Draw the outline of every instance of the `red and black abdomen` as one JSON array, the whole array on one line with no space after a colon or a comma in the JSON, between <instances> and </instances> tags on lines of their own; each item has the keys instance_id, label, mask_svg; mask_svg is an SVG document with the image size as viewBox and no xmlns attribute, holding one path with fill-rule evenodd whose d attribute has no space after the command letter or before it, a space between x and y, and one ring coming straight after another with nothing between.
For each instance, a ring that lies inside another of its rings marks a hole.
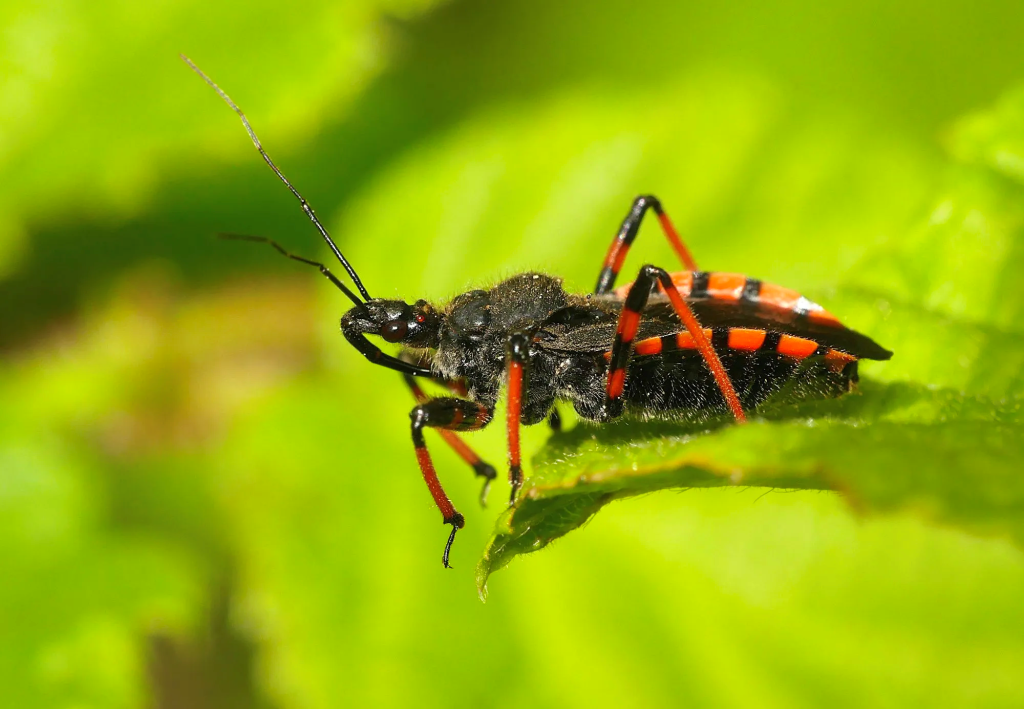
<instances>
[{"instance_id":1,"label":"red and black abdomen","mask_svg":"<svg viewBox=\"0 0 1024 709\"><path fill-rule=\"evenodd\" d=\"M892 354L867 337L844 326L833 314L796 292L738 274L685 272L673 275L673 281L688 302L720 358L745 409L755 407L791 381L799 373L798 387L803 395L836 396L846 392L857 379L858 359L888 359ZM645 410L722 408L722 395L687 331L643 337L642 330L636 341L623 396L629 406ZM661 301L653 299L642 316L652 323L673 319L669 307Z\"/></svg>"},{"instance_id":2,"label":"red and black abdomen","mask_svg":"<svg viewBox=\"0 0 1024 709\"><path fill-rule=\"evenodd\" d=\"M832 398L846 392L857 377L857 358L812 340L767 329L720 326L704 330L719 357L744 408L751 411L793 380L799 371L800 397ZM660 412L727 410L718 385L687 331L640 340L628 367L623 397L629 409L656 416Z\"/></svg>"},{"instance_id":3,"label":"red and black abdomen","mask_svg":"<svg viewBox=\"0 0 1024 709\"><path fill-rule=\"evenodd\" d=\"M798 390L797 397L834 397L846 392L857 379L858 359L888 359L892 354L867 337L844 326L833 314L795 292L737 274L685 272L673 275L673 281L697 317L723 365L745 410L754 408L788 384ZM727 410L722 393L692 339L663 295L653 295L643 311L627 369L623 398L628 410L654 417L685 411L697 412ZM543 345L546 349L595 354L603 371L590 376L596 381L607 375L607 364L614 333L614 323L628 285L611 296L587 301L590 307L604 311L607 319L566 331ZM596 392L593 400L577 401L577 410L584 415L598 412Z\"/></svg>"}]
</instances>

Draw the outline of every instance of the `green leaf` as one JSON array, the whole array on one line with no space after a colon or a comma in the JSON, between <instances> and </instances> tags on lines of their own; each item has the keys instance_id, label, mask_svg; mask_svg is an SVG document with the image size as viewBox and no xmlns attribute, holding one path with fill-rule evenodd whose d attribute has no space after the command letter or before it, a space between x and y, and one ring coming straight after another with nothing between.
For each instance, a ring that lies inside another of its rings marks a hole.
<instances>
[{"instance_id":1,"label":"green leaf","mask_svg":"<svg viewBox=\"0 0 1024 709\"><path fill-rule=\"evenodd\" d=\"M704 426L621 422L597 428L583 423L571 432L554 437L533 460L533 471L516 505L500 517L497 532L478 569L481 590L490 574L508 564L517 554L532 552L585 523L599 508L616 499L667 488L747 486L783 489L832 490L843 493L859 512L914 510L940 522L959 524L971 530L1012 536L1019 543L1024 543L1024 479L1019 474L1024 456L1024 400L1016 398L1000 403L955 392L902 384L879 385L867 382L860 391L837 402L817 402L772 410L767 417L744 426L722 425L709 432Z\"/></svg>"},{"instance_id":2,"label":"green leaf","mask_svg":"<svg viewBox=\"0 0 1024 709\"><path fill-rule=\"evenodd\" d=\"M477 482L432 432L427 442L446 489L468 520L453 549L454 572L439 568L446 531L417 473L406 422L413 402L396 376L371 368L332 333L323 350L329 368L284 387L239 421L218 464L218 486L240 560L241 617L266 647L263 687L282 706L490 704L568 706L697 704L743 706L969 703L979 690L990 704L1012 703L1022 692L1010 669L1024 656L1020 640L1020 551L997 539L981 540L907 516L876 516L858 523L834 494L775 495L753 505L760 491L707 490L641 497L603 511L586 530L523 560L483 608L464 582L494 512L476 509ZM776 453L814 457L818 431L864 444L859 421L874 416L893 431L928 427L952 416L953 427L986 427L986 397L996 398L1001 425L1016 425L1010 403L997 403L1013 358L988 365L982 347L951 363L927 339L934 336L1017 336L968 310L927 308L921 299L942 283L926 269L907 272L905 293L870 277L884 256L897 267L909 231L962 240L978 220L968 204L929 227L938 183L959 195L954 176L938 179L948 165L847 115L796 113L762 81L732 77L693 77L653 89L607 90L590 86L528 102L488 107L442 135L429 136L365 185L334 231L351 236L344 248L374 296L437 300L527 267L563 274L577 291L590 288L615 228L636 192L658 192L708 268L738 269L801 289L899 353L896 360L869 368L861 395L774 411L770 420L741 430L721 426L709 437L695 429L609 427L615 446L653 441L652 459L663 441L726 448L717 437L748 436L727 452L733 464L747 463L782 430ZM671 258L655 227L646 226L626 269ZM598 501L570 492L550 499L566 505L544 521L568 529ZM495 464L505 458L502 427L493 426L468 440ZM598 460L608 451L579 428L554 442ZM785 477L780 469L771 483L822 488L808 462ZM325 289L324 333L345 301ZM918 504L914 498L888 499L883 486L873 500L879 507ZM732 485L709 471L693 469L707 483ZM538 443L549 434L540 425L526 432ZM970 285L966 272L956 281L958 298ZM933 499L948 500L948 489L938 484ZM572 482L576 463L558 469Z\"/></svg>"},{"instance_id":3,"label":"green leaf","mask_svg":"<svg viewBox=\"0 0 1024 709\"><path fill-rule=\"evenodd\" d=\"M6 582L0 585L0 674L5 702L12 706L91 706L127 709L148 704L146 645L148 633L184 634L195 627L202 604L202 574L190 557L174 546L144 536L117 534L102 524L103 493L97 487L100 472L83 460L82 452L71 449L53 432L4 425L0 434L0 469L4 474L0 492L0 575Z\"/></svg>"},{"instance_id":4,"label":"green leaf","mask_svg":"<svg viewBox=\"0 0 1024 709\"><path fill-rule=\"evenodd\" d=\"M1002 96L994 108L968 115L956 123L947 141L950 151L961 160L987 166L1019 182L1024 182L1024 87L1019 87Z\"/></svg>"},{"instance_id":5,"label":"green leaf","mask_svg":"<svg viewBox=\"0 0 1024 709\"><path fill-rule=\"evenodd\" d=\"M762 418L742 427L629 423L593 428L583 424L570 434L555 437L534 459L532 473L517 503L498 520L496 534L478 567L478 586L484 595L489 574L507 565L516 555L531 552L585 523L602 506L615 499L666 488L734 485L838 491L861 512L915 510L940 521L987 533L1007 535L1024 544L1024 484L1018 474L1024 463L1024 375L1024 328L1020 326L1024 295L1019 275L1024 264L1024 191L983 169L949 167L947 180L925 218L903 238L882 244L837 279L839 286L824 302L896 353L892 361L863 367L871 376L858 393L839 400L762 408ZM1024 112L1015 109L1018 94L1013 94L992 113L973 119L966 130L1002 136L1024 130Z\"/></svg>"},{"instance_id":6,"label":"green leaf","mask_svg":"<svg viewBox=\"0 0 1024 709\"><path fill-rule=\"evenodd\" d=\"M446 488L468 518L454 549L455 572L439 568L446 531L417 473L408 433L409 396L395 376L369 366L337 336L337 315L348 305L316 276L263 250L208 243L220 228L269 234L308 256L317 237L254 153L233 116L175 57L186 51L239 99L282 167L319 209L375 294L443 299L525 267L560 273L580 292L591 287L612 232L636 192L657 192L707 268L741 270L800 289L898 352L894 361L868 368L860 396L769 411L731 450L717 451L734 431L723 422L616 432L616 442L701 441L721 460L754 464L739 453L760 444L795 466L788 484L813 485L816 435L861 443L889 427L922 428L920 460L959 449L927 438L943 416L975 436L1013 425L1020 390L1017 196L1010 178L964 151L956 169L934 155L936 125L990 97L1016 70L1022 45L1012 2L887 6L742 3L725 9L660 3L462 2L410 25L380 23L383 14L417 15L430 0L201 7L193 2L133 7L71 1L0 8L0 273L18 267L18 249L34 248L5 303L0 391L0 687L16 706L189 705L179 689L221 706L251 706L250 692L203 692L205 675L222 689L249 680L281 707L394 706L1018 706L1024 703L1024 567L1019 546L924 520L983 530L982 509L1009 535L1009 480L970 486L949 506L951 480L911 480L920 490L899 490L883 468L859 480L871 510L911 505L929 514L854 516L839 495L802 491L784 496L736 486L637 497L606 509L585 530L521 560L483 607L467 580L497 511L476 509L477 482L431 432L427 438ZM226 585L229 623L258 650L254 667L184 628L204 612L210 589L194 558L212 561L214 583ZM156 255L227 297L174 303L154 270L137 270L137 287L118 289L124 270ZM166 664L146 667L152 633L201 646L167 683ZM647 226L626 268L672 261L657 229ZM505 459L503 432L496 426L469 439L494 464ZM553 441L572 453L601 455L581 428ZM258 265L258 271L295 274L287 289L269 278L217 287ZM110 291L114 306L75 318L52 304L104 301ZM381 74L393 31L402 50L397 71ZM331 215L357 182L365 188L340 219ZM168 693L147 699L147 669ZM18 332L55 332L35 349ZM549 436L540 425L524 434L537 445ZM379 75L354 112L349 100ZM973 139L984 157L990 135Z\"/></svg>"}]
</instances>

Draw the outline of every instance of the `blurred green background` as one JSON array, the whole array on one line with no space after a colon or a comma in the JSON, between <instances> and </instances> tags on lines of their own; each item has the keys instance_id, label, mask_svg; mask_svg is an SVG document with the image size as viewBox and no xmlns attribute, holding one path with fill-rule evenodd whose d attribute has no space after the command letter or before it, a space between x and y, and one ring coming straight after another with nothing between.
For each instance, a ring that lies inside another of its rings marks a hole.
<instances>
[{"instance_id":1,"label":"blurred green background","mask_svg":"<svg viewBox=\"0 0 1024 709\"><path fill-rule=\"evenodd\" d=\"M406 415L413 403L396 375L370 367L336 332L346 301L317 275L259 246L215 240L221 230L270 236L310 258L327 254L292 198L260 161L235 117L176 57L186 52L245 109L269 151L323 217L375 296L441 300L527 267L559 273L578 291L591 287L609 240L635 194L658 193L704 267L748 273L799 289L896 351L893 362L862 368L867 382L900 383L998 403L1010 418L1023 409L1024 116L1024 11L1019 2L659 2L359 0L339 3L130 3L53 0L0 6L0 707L20 707L653 706L1019 706L1024 703L1024 538L995 523L962 529L924 504L873 515L833 493L736 488L662 492L610 505L584 528L494 576L486 605L477 599L473 572L505 493L496 488L487 511L475 506L477 483L435 436L429 439L443 481L468 519L446 573L438 561L446 532L414 466ZM646 262L673 263L655 228L646 227L626 271ZM1014 479L987 491L1017 521L1024 509ZM471 439L496 464L505 460L498 426ZM981 435L959 463L983 465L987 442ZM549 434L539 426L527 438L535 451Z\"/></svg>"}]
</instances>

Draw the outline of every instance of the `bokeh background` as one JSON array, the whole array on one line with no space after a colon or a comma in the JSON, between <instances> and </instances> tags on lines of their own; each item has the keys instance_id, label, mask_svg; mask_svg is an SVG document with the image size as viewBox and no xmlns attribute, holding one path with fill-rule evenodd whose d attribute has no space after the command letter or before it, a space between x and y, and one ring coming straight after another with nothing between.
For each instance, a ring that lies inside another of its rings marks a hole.
<instances>
[{"instance_id":1,"label":"bokeh background","mask_svg":"<svg viewBox=\"0 0 1024 709\"><path fill-rule=\"evenodd\" d=\"M397 376L369 366L336 332L346 301L316 274L257 245L217 241L222 231L269 235L302 255L326 258L326 251L290 196L261 163L234 115L176 57L187 53L243 106L273 156L317 209L375 296L442 299L524 268L550 269L580 291L590 287L612 234L635 193L658 193L705 267L749 273L800 289L828 306L841 284L871 273L877 253L895 254L882 278L931 273L928 289L905 297L942 323L976 321L1000 302L1001 352L1020 353L1020 290L1011 274L991 286L998 266L1021 263L1022 129L994 154L977 147L994 134L992 114L1024 126L1024 11L1019 2L671 2L606 0L353 0L347 3L49 1L0 5L0 707L322 708L345 706L1020 706L1024 701L1024 558L1019 544L995 528L985 535L936 522L924 509L869 515L836 494L740 488L662 492L610 505L583 528L494 576L486 605L477 599L473 572L498 510L476 508L477 483L435 436L430 439L442 479L467 517L448 572L438 562L446 533L415 468L405 416L413 404ZM941 341L929 357L863 368L868 379L981 388L1005 402L1016 390L971 378L957 342ZM949 186L967 184L1001 219L970 207L938 253L919 237L942 213ZM861 320L896 350L901 333L885 326L887 300L868 288ZM626 269L672 259L655 229L647 227ZM497 426L472 438L493 462L505 460ZM534 449L549 435L539 426L528 438Z\"/></svg>"}]
</instances>

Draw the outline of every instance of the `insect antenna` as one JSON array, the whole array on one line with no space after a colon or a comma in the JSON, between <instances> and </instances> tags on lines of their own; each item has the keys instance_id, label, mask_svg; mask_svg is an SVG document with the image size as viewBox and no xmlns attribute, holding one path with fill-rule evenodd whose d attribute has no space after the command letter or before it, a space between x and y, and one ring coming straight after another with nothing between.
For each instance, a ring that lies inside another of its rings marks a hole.
<instances>
[{"instance_id":1,"label":"insect antenna","mask_svg":"<svg viewBox=\"0 0 1024 709\"><path fill-rule=\"evenodd\" d=\"M236 240L268 244L282 255L290 259L315 267L353 302L365 311L365 304L323 264L291 253L274 240L261 236L232 233L219 233L218 237L225 240Z\"/></svg>"},{"instance_id":2,"label":"insect antenna","mask_svg":"<svg viewBox=\"0 0 1024 709\"><path fill-rule=\"evenodd\" d=\"M299 202L303 210L315 226L334 254L348 273L362 297L369 302L371 298L354 269L343 255L308 203L275 164L265 150L243 112L221 88L201 70L185 55L179 54L180 58L212 88L239 117L252 141L264 160L277 176L287 187ZM359 300L352 298L356 303L361 305Z\"/></svg>"}]
</instances>

